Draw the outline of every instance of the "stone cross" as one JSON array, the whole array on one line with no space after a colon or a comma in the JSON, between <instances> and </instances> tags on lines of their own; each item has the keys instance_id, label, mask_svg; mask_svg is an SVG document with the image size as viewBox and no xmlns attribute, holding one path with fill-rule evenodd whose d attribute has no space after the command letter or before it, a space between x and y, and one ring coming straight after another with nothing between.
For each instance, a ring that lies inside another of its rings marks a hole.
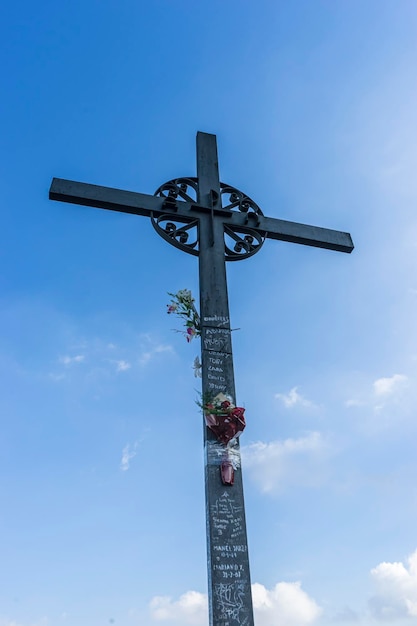
<instances>
[{"instance_id":1,"label":"stone cross","mask_svg":"<svg viewBox=\"0 0 417 626\"><path fill-rule=\"evenodd\" d=\"M199 258L200 307L203 399L223 392L236 405L231 337L225 261L246 259L259 251L264 241L268 238L350 253L353 249L352 239L347 233L266 217L254 201L239 190L220 182L219 176L216 135L197 132L197 177L175 179L161 186L154 196L54 178L50 190L50 199L149 217L155 229L166 241ZM234 442L233 455L235 468L233 484L223 484L219 468L226 445L218 441L211 429L204 425L206 510L208 568L209 626L254 626L242 480L238 440Z\"/></svg>"}]
</instances>

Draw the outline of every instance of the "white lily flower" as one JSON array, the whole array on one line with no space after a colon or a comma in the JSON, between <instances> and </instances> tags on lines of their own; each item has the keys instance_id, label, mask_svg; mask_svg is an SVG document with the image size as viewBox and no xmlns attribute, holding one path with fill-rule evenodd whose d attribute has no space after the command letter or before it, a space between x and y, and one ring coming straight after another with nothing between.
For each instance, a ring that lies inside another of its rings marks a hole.
<instances>
[{"instance_id":1,"label":"white lily flower","mask_svg":"<svg viewBox=\"0 0 417 626\"><path fill-rule=\"evenodd\" d=\"M202 365L198 357L199 356L195 357L193 365L194 372L194 376L197 378L198 377L202 378L202 371L201 373Z\"/></svg>"}]
</instances>

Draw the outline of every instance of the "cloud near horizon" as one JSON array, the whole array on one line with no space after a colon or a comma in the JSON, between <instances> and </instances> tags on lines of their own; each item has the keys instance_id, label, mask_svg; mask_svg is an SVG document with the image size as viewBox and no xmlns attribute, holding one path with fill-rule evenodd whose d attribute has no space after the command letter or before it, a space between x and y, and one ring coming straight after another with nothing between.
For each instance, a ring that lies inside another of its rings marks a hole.
<instances>
[{"instance_id":1,"label":"cloud near horizon","mask_svg":"<svg viewBox=\"0 0 417 626\"><path fill-rule=\"evenodd\" d=\"M406 564L399 562L382 562L371 570L371 576L376 587L376 594L370 599L369 604L372 614L375 619L382 620L388 623L394 619L409 618L413 618L417 620L417 549L406 560Z\"/></svg>"},{"instance_id":2,"label":"cloud near horizon","mask_svg":"<svg viewBox=\"0 0 417 626\"><path fill-rule=\"evenodd\" d=\"M260 583L253 583L252 592L255 619L257 626L272 626L276 624L285 624L285 626L311 626L322 613L322 609L301 587L301 582L279 582L270 590ZM168 596L155 596L151 601L149 606L152 619L156 621L166 621L176 626L181 626L185 624L192 624L196 626L208 626L208 618L207 595L194 591L187 591L177 600L173 600Z\"/></svg>"}]
</instances>

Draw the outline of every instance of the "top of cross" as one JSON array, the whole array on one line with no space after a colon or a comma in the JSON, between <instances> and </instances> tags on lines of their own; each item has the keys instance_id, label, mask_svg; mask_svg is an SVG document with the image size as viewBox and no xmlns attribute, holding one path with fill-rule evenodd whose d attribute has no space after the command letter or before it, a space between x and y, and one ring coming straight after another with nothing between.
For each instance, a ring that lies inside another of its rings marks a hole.
<instances>
[{"instance_id":1,"label":"top of cross","mask_svg":"<svg viewBox=\"0 0 417 626\"><path fill-rule=\"evenodd\" d=\"M225 260L239 260L253 255L259 250L266 238L274 239L350 253L353 249L353 243L349 233L322 228L264 216L258 205L244 193L219 181L216 139L215 135L199 132L197 136L197 177L174 179L160 186L154 196L54 178L51 185L49 197L56 200L118 211L150 217L157 232L169 242L182 250L195 255L199 255L199 225L203 219L210 231L209 246L214 244L214 222L221 220L224 226Z\"/></svg>"}]
</instances>

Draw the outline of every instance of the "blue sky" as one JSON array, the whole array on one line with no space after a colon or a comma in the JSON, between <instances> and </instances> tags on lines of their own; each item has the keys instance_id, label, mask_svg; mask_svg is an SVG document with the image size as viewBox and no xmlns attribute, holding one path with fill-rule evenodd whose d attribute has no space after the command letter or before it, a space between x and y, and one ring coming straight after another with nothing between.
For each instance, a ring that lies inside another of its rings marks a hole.
<instances>
[{"instance_id":1,"label":"blue sky","mask_svg":"<svg viewBox=\"0 0 417 626\"><path fill-rule=\"evenodd\" d=\"M256 626L400 625L417 622L417 491L416 487L417 263L417 87L417 4L411 0L258 2L155 0L149 3L115 0L60 2L2 4L0 26L3 59L1 115L2 262L0 304L1 431L0 441L0 626L203 626L207 625L202 425L196 402L198 386L191 365L200 348L172 332L175 322L165 314L168 293L185 287L198 293L197 261L159 239L147 219L48 201L51 176L152 193L164 182L180 175L195 175L195 131L217 133L222 180L247 192L267 215L351 232L356 246L352 256L269 240L254 258L227 266L234 347L237 397L246 410L247 426L241 440Z\"/></svg>"}]
</instances>

